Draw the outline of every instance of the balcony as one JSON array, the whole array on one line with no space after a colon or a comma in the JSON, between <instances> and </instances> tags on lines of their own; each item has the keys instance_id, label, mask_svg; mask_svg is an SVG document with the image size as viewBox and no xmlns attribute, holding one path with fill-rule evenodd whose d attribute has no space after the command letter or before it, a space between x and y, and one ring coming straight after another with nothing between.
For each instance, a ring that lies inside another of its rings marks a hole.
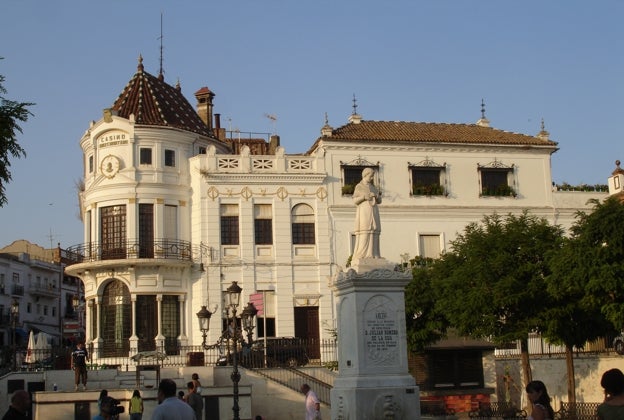
<instances>
[{"instance_id":1,"label":"balcony","mask_svg":"<svg viewBox=\"0 0 624 420\"><path fill-rule=\"evenodd\" d=\"M24 294L24 286L15 284L11 286L11 294L14 296L23 296Z\"/></svg>"},{"instance_id":2,"label":"balcony","mask_svg":"<svg viewBox=\"0 0 624 420\"><path fill-rule=\"evenodd\" d=\"M186 261L191 262L193 258L192 246L190 242L181 240L161 239L150 241L140 241L137 239L130 239L124 242L106 243L92 242L71 246L66 251L66 256L71 264L75 264L110 260L141 259L162 259Z\"/></svg>"},{"instance_id":3,"label":"balcony","mask_svg":"<svg viewBox=\"0 0 624 420\"><path fill-rule=\"evenodd\" d=\"M58 297L59 293L58 289L54 286L50 284L46 285L36 284L31 284L28 290L30 294L34 296L49 297Z\"/></svg>"}]
</instances>

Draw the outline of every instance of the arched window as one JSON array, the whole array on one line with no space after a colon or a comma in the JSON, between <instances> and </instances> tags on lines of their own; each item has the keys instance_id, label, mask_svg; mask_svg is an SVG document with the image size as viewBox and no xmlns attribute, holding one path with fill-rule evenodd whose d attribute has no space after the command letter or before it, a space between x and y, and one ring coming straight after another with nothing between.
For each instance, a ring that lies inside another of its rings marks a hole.
<instances>
[{"instance_id":1,"label":"arched window","mask_svg":"<svg viewBox=\"0 0 624 420\"><path fill-rule=\"evenodd\" d=\"M291 214L292 216L292 240L293 244L315 244L315 217L313 208L306 204L298 204L292 208Z\"/></svg>"},{"instance_id":2,"label":"arched window","mask_svg":"<svg viewBox=\"0 0 624 420\"><path fill-rule=\"evenodd\" d=\"M131 335L131 304L130 293L126 285L120 281L115 279L105 286L102 298L101 319L101 333L100 335L103 340L103 357L120 356L127 356L129 351L129 339Z\"/></svg>"}]
</instances>

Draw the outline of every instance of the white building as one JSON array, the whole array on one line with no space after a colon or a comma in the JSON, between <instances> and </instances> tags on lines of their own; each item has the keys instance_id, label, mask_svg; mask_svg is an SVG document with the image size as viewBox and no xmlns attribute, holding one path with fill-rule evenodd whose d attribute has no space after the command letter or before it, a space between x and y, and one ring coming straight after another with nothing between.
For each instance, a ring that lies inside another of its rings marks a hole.
<instances>
[{"instance_id":1,"label":"white building","mask_svg":"<svg viewBox=\"0 0 624 420\"><path fill-rule=\"evenodd\" d=\"M226 139L217 114L213 114L213 93L205 87L195 93L198 111L194 111L179 89L144 71L141 61L138 70L110 109L86 131L80 142L84 154L85 188L81 196L85 227L84 244L73 248L78 262L65 270L84 280L87 305L87 341L102 351L101 356L127 355L164 346L173 353L179 345L202 343L196 315L202 304L222 315L224 290L235 280L243 289L242 303L251 299L262 304L256 335L328 338L336 317L330 279L346 265L352 250L355 209L350 193L351 184L360 180L362 168L372 167L384 197L381 206L381 256L398 264L416 256L437 257L466 225L492 213L519 213L525 210L568 228L577 210L585 208L588 197L605 198L606 193L556 191L552 185L551 156L558 148L543 128L536 136L508 132L492 128L483 113L477 124L451 124L367 121L354 112L346 125L334 129L326 123L307 154L287 155L275 135L265 142L248 140L234 146ZM214 343L221 333L223 324L213 319L207 342Z\"/></svg>"}]
</instances>

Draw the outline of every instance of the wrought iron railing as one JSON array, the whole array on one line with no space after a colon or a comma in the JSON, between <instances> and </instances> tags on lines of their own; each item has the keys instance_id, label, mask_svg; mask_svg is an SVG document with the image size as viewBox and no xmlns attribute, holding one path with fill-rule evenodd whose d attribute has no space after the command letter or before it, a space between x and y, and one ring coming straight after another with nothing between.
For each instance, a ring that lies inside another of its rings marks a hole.
<instances>
[{"instance_id":1,"label":"wrought iron railing","mask_svg":"<svg viewBox=\"0 0 624 420\"><path fill-rule=\"evenodd\" d=\"M118 259L136 259L140 258L169 259L186 260L191 261L193 257L191 242L182 240L162 239L157 239L149 241L143 241L136 239L127 239L129 240L112 243L90 242L76 245L69 247L66 251L66 255L69 261L75 263L79 263Z\"/></svg>"}]
</instances>

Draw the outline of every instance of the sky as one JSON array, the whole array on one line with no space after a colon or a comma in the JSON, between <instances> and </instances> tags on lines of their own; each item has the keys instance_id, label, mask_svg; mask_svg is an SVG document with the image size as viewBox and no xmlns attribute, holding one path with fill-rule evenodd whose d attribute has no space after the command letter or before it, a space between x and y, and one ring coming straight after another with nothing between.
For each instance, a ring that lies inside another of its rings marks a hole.
<instances>
[{"instance_id":1,"label":"sky","mask_svg":"<svg viewBox=\"0 0 624 420\"><path fill-rule=\"evenodd\" d=\"M319 136L327 114L329 124L335 128L346 124L356 97L358 113L366 120L407 121L474 124L481 116L481 99L492 128L532 135L539 133L541 120L560 148L552 157L553 182L574 184L605 184L618 159L624 159L623 140L624 92L624 2L617 0L500 1L402 0L318 0L312 1L278 0L197 1L185 0L111 0L104 2L77 0L4 0L0 2L0 72L5 78L6 99L35 103L18 139L28 156L11 160L12 181L6 187L8 203L0 208L0 248L22 238L48 248L59 243L64 248L83 242L83 225L79 218L76 184L82 177L82 152L78 143L92 120L100 120L103 108L109 108L135 73L140 54L147 72L157 76L162 58L165 81L173 85L179 80L186 97L195 108L194 92L205 85L215 93L215 109L226 129L278 134L287 153L304 153Z\"/></svg>"}]
</instances>

